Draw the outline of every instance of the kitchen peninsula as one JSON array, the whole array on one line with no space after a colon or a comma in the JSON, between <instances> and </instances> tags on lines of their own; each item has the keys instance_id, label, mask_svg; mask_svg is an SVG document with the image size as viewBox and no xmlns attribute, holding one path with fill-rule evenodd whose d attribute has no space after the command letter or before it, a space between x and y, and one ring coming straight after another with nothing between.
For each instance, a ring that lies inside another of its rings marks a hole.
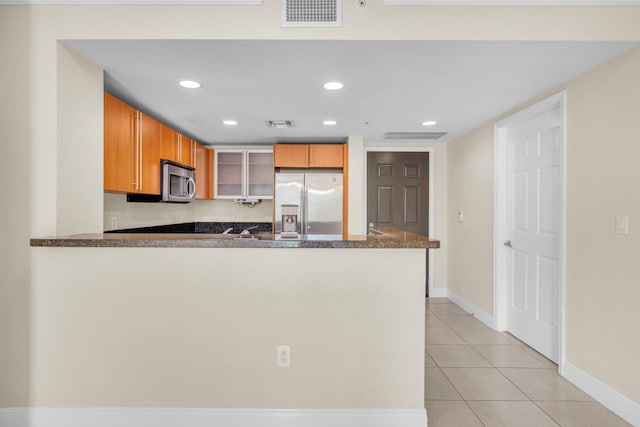
<instances>
[{"instance_id":1,"label":"kitchen peninsula","mask_svg":"<svg viewBox=\"0 0 640 427\"><path fill-rule=\"evenodd\" d=\"M52 338L39 340L32 364L47 376L38 376L33 404L126 407L151 406L217 408L243 408L313 408L321 401L324 408L346 409L363 408L363 417L372 412L379 423L386 415L392 424L400 415L410 425L425 425L424 396L424 297L426 277L425 250L439 248L438 240L382 228L379 235L355 236L336 241L279 240L271 234L258 234L251 238L214 234L101 234L32 239L33 275L33 298L40 311L33 325L39 336ZM278 367L277 346L290 346L290 368Z\"/></svg>"},{"instance_id":2,"label":"kitchen peninsula","mask_svg":"<svg viewBox=\"0 0 640 427\"><path fill-rule=\"evenodd\" d=\"M372 229L371 235L352 235L345 239L335 239L327 240L314 236L304 236L294 239L286 239L270 233L264 233L243 235L235 234L177 233L127 233L83 234L71 236L35 239L31 239L31 246L54 247L150 247L183 248L187 247L198 248L353 248L379 248L394 249L398 248L429 249L439 248L440 241L423 236L388 228Z\"/></svg>"}]
</instances>

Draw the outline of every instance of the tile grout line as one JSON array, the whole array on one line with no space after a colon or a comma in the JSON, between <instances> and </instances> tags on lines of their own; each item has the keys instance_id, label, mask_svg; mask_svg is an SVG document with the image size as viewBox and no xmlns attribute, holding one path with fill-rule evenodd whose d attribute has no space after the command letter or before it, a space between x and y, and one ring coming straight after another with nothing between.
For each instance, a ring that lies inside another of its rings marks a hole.
<instances>
[{"instance_id":1,"label":"tile grout line","mask_svg":"<svg viewBox=\"0 0 640 427\"><path fill-rule=\"evenodd\" d=\"M557 424L560 426L561 426L560 421L556 420L553 416L545 411L536 401L532 400L533 404L537 407L546 415L551 419Z\"/></svg>"},{"instance_id":2,"label":"tile grout line","mask_svg":"<svg viewBox=\"0 0 640 427\"><path fill-rule=\"evenodd\" d=\"M486 358L470 344L431 344L431 346L443 346L447 345L452 346L467 346L470 348L480 356L483 360L487 362L490 366L495 368L491 362ZM446 368L480 368L483 366L449 366ZM439 367L443 367L445 366L440 366L436 361L434 357L425 349L426 352L431 358L438 366Z\"/></svg>"},{"instance_id":3,"label":"tile grout line","mask_svg":"<svg viewBox=\"0 0 640 427\"><path fill-rule=\"evenodd\" d=\"M446 379L453 388L458 394L461 398L465 405L470 409L473 414L483 427L486 427L486 424L481 420L479 416L473 409L469 404L467 399L465 399L463 395L455 386L447 375L439 368L441 372Z\"/></svg>"},{"instance_id":4,"label":"tile grout line","mask_svg":"<svg viewBox=\"0 0 640 427\"><path fill-rule=\"evenodd\" d=\"M451 381L448 376L444 373L440 367L438 366L437 368L441 373L447 381L461 398L463 400L433 400L436 401L449 401L458 402L462 401L473 414L483 427L487 427L486 426L468 403L468 402L464 397L462 394L455 386ZM426 402L427 400L425 398L425 405L426 407ZM434 359L434 363L438 364L436 363Z\"/></svg>"}]
</instances>

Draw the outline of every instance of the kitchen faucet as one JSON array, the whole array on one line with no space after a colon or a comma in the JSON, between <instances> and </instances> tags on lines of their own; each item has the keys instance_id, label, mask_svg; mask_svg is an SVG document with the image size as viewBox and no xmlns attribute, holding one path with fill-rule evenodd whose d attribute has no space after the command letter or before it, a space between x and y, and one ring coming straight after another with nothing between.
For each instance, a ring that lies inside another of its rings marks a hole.
<instances>
[{"instance_id":1,"label":"kitchen faucet","mask_svg":"<svg viewBox=\"0 0 640 427\"><path fill-rule=\"evenodd\" d=\"M256 225L246 228L239 234L244 235L250 234L250 230L258 228L258 225Z\"/></svg>"},{"instance_id":2,"label":"kitchen faucet","mask_svg":"<svg viewBox=\"0 0 640 427\"><path fill-rule=\"evenodd\" d=\"M221 234L225 235L229 234L232 230L233 232L233 227L227 229Z\"/></svg>"}]
</instances>

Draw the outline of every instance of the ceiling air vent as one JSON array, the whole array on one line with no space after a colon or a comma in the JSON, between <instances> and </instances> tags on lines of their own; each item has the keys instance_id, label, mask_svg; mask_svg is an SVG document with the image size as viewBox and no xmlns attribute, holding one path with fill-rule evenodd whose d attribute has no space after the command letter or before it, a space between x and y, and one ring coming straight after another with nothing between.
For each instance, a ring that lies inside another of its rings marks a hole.
<instances>
[{"instance_id":1,"label":"ceiling air vent","mask_svg":"<svg viewBox=\"0 0 640 427\"><path fill-rule=\"evenodd\" d=\"M403 139L418 140L436 140L447 134L447 132L387 132L383 135L385 139L401 140Z\"/></svg>"},{"instance_id":2,"label":"ceiling air vent","mask_svg":"<svg viewBox=\"0 0 640 427\"><path fill-rule=\"evenodd\" d=\"M280 129L284 129L293 127L293 122L288 120L274 120L272 121L267 121L268 126L272 128Z\"/></svg>"},{"instance_id":3,"label":"ceiling air vent","mask_svg":"<svg viewBox=\"0 0 640 427\"><path fill-rule=\"evenodd\" d=\"M282 27L337 27L341 26L341 0L281 0L282 10Z\"/></svg>"}]
</instances>

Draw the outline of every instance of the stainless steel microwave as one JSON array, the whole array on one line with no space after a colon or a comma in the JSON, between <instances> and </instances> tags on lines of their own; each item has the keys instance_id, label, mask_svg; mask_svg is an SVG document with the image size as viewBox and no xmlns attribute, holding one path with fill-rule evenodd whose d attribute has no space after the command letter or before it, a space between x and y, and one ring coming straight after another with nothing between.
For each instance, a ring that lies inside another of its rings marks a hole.
<instances>
[{"instance_id":1,"label":"stainless steel microwave","mask_svg":"<svg viewBox=\"0 0 640 427\"><path fill-rule=\"evenodd\" d=\"M163 159L161 162L161 183L162 185L161 194L163 202L170 202L187 203L193 201L195 198L196 185L195 178L195 169L186 165Z\"/></svg>"}]
</instances>

